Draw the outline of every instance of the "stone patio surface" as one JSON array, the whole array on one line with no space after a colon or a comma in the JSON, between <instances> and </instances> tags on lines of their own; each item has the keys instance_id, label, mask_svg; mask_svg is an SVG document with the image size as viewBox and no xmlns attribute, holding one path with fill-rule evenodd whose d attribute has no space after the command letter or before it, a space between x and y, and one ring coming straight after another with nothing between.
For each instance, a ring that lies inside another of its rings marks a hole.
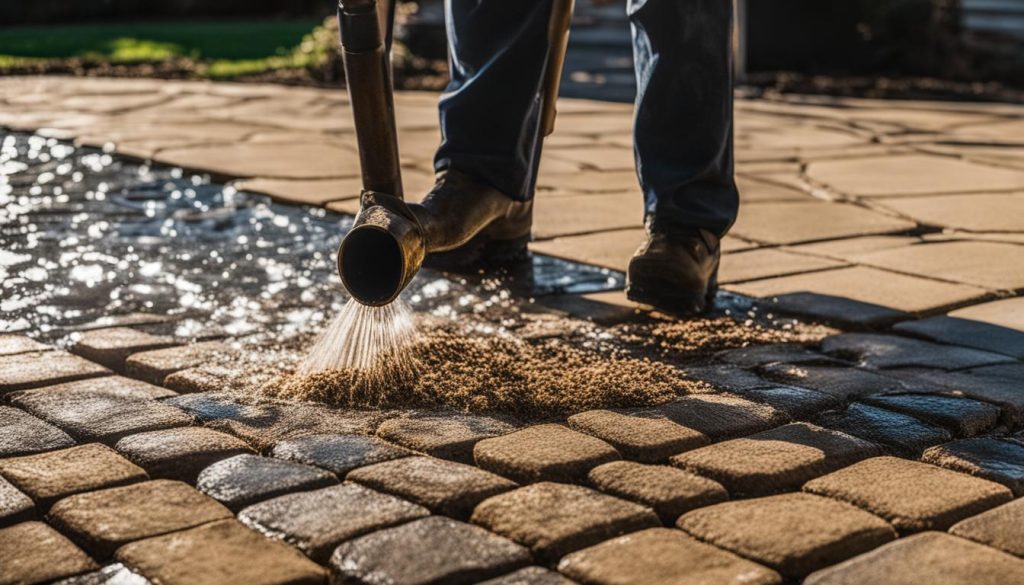
<instances>
[{"instance_id":1,"label":"stone patio surface","mask_svg":"<svg viewBox=\"0 0 1024 585\"><path fill-rule=\"evenodd\" d=\"M726 244L721 279L727 290L760 298L768 310L825 321L844 329L813 347L778 345L729 350L686 374L715 388L659 407L630 411L595 410L533 425L481 415L350 411L305 404L292 407L235 404L223 393L194 393L182 374L224 343L210 340L199 348L116 321L81 336L68 352L20 335L0 335L0 583L151 583L171 584L383 583L600 584L695 583L904 583L1001 585L1024 580L1024 248L1024 107L995 104L902 102L787 97L737 100L737 173L744 205ZM358 166L346 96L341 91L258 85L46 77L0 79L0 125L202 171L282 201L352 213L358 208ZM548 140L539 183L533 250L620 270L642 236L640 199L633 175L628 104L563 99L556 133ZM399 93L398 105L407 192L422 194L432 183L431 157L438 138L435 94ZM626 304L618 292L586 295L590 303Z\"/></svg>"}]
</instances>

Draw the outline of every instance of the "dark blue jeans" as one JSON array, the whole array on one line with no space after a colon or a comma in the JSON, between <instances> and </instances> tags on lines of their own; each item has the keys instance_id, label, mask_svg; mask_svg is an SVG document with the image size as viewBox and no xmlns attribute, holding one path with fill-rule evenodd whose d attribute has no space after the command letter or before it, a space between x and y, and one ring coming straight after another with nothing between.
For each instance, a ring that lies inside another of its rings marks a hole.
<instances>
[{"instance_id":1,"label":"dark blue jeans","mask_svg":"<svg viewBox=\"0 0 1024 585\"><path fill-rule=\"evenodd\" d=\"M645 215L666 228L704 228L723 236L735 220L739 200L733 176L733 135L731 42L732 0L628 0L638 90L635 104L634 145L637 172L644 197ZM451 80L440 100L440 117L443 140L434 160L436 170L454 168L484 180L517 200L532 198L541 141L539 136L540 98L544 64L548 49L547 30L551 0L446 0Z\"/></svg>"}]
</instances>

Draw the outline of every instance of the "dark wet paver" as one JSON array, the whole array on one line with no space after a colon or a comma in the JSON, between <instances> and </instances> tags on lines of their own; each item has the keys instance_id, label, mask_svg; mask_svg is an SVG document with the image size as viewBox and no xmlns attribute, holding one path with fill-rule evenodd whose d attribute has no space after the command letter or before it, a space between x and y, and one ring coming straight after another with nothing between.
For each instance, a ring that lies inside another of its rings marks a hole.
<instances>
[{"instance_id":1,"label":"dark wet paver","mask_svg":"<svg viewBox=\"0 0 1024 585\"><path fill-rule=\"evenodd\" d=\"M19 409L0 405L0 456L13 456L38 452L67 447L76 443L67 433L48 423Z\"/></svg>"},{"instance_id":2,"label":"dark wet paver","mask_svg":"<svg viewBox=\"0 0 1024 585\"><path fill-rule=\"evenodd\" d=\"M323 468L343 478L353 469L411 455L409 451L371 436L359 435L314 435L280 442L273 450L274 457L298 462Z\"/></svg>"},{"instance_id":3,"label":"dark wet paver","mask_svg":"<svg viewBox=\"0 0 1024 585\"><path fill-rule=\"evenodd\" d=\"M944 429L927 424L913 417L896 412L856 402L849 405L846 409L824 412L817 419L818 424L881 445L894 452L906 456L913 457L918 455L927 447L952 440L951 434Z\"/></svg>"},{"instance_id":4,"label":"dark wet paver","mask_svg":"<svg viewBox=\"0 0 1024 585\"><path fill-rule=\"evenodd\" d=\"M126 457L143 468L154 478L176 479L193 484L202 470L214 462L251 451L248 445L239 439L230 435L202 427L183 427L136 434L125 437L118 441L115 448Z\"/></svg>"},{"instance_id":5,"label":"dark wet paver","mask_svg":"<svg viewBox=\"0 0 1024 585\"><path fill-rule=\"evenodd\" d=\"M781 582L780 576L773 570L697 540L678 530L666 528L652 528L604 542L568 555L559 564L559 570L571 578L583 583L739 583L754 585L775 585Z\"/></svg>"},{"instance_id":6,"label":"dark wet paver","mask_svg":"<svg viewBox=\"0 0 1024 585\"><path fill-rule=\"evenodd\" d=\"M620 458L619 453L609 444L597 438L574 431L565 426L557 424L544 424L532 426L500 437L482 440L474 448L475 463L482 468L506 477L523 484L540 481L582 481L588 471L599 464Z\"/></svg>"},{"instance_id":7,"label":"dark wet paver","mask_svg":"<svg viewBox=\"0 0 1024 585\"><path fill-rule=\"evenodd\" d=\"M800 577L872 549L896 538L896 533L890 525L880 518L848 504L809 494L784 494L770 497L723 503L690 512L682 516L677 523L680 528L701 540L731 551L775 569L788 578Z\"/></svg>"},{"instance_id":8,"label":"dark wet paver","mask_svg":"<svg viewBox=\"0 0 1024 585\"><path fill-rule=\"evenodd\" d=\"M147 480L146 472L103 444L87 444L49 452L14 458L0 459L0 473L45 509L57 500L77 493L124 485Z\"/></svg>"},{"instance_id":9,"label":"dark wet paver","mask_svg":"<svg viewBox=\"0 0 1024 585\"><path fill-rule=\"evenodd\" d=\"M857 362L861 365L874 368L924 367L948 370L955 370L1009 362L1013 359L1000 354L959 346L938 344L902 336L864 333L846 333L824 339L821 344L822 350L827 354Z\"/></svg>"},{"instance_id":10,"label":"dark wet paver","mask_svg":"<svg viewBox=\"0 0 1024 585\"><path fill-rule=\"evenodd\" d=\"M718 353L715 357L724 362L746 368L758 367L772 363L805 364L827 365L832 364L843 365L840 361L799 344L779 344L777 345L762 345L728 350Z\"/></svg>"},{"instance_id":11,"label":"dark wet paver","mask_svg":"<svg viewBox=\"0 0 1024 585\"><path fill-rule=\"evenodd\" d=\"M1011 502L966 519L956 524L949 530L951 534L999 549L1024 559L1024 499L1018 499Z\"/></svg>"},{"instance_id":12,"label":"dark wet paver","mask_svg":"<svg viewBox=\"0 0 1024 585\"><path fill-rule=\"evenodd\" d=\"M530 553L525 547L474 526L443 517L430 517L368 535L343 544L334 553L331 559L331 569L336 583L370 584L375 583L401 583L411 585L442 583L457 585L474 583L511 572L530 563Z\"/></svg>"},{"instance_id":13,"label":"dark wet paver","mask_svg":"<svg viewBox=\"0 0 1024 585\"><path fill-rule=\"evenodd\" d=\"M840 400L851 400L861 396L901 389L902 385L899 380L874 372L858 368L850 368L810 365L770 364L761 368L765 376L782 384L805 387L828 394Z\"/></svg>"},{"instance_id":14,"label":"dark wet paver","mask_svg":"<svg viewBox=\"0 0 1024 585\"><path fill-rule=\"evenodd\" d=\"M928 449L922 456L923 461L997 482L1007 486L1019 497L1024 495L1024 443L994 438L973 438L953 442Z\"/></svg>"},{"instance_id":15,"label":"dark wet paver","mask_svg":"<svg viewBox=\"0 0 1024 585\"><path fill-rule=\"evenodd\" d=\"M47 525L40 522L27 522L0 529L0 551L3 551L3 561L0 565L0 582L15 584L31 584L42 583L91 571L99 568L95 561L64 536Z\"/></svg>"},{"instance_id":16,"label":"dark wet paver","mask_svg":"<svg viewBox=\"0 0 1024 585\"><path fill-rule=\"evenodd\" d=\"M764 403L781 412L785 413L791 420L805 420L822 411L840 406L843 401L829 394L810 389L791 386L772 385L768 387L756 388L739 391L736 392L748 400Z\"/></svg>"},{"instance_id":17,"label":"dark wet paver","mask_svg":"<svg viewBox=\"0 0 1024 585\"><path fill-rule=\"evenodd\" d=\"M668 419L629 415L607 410L592 410L570 416L567 421L570 428L596 437L605 441L621 453L624 458L649 463L664 462L671 456L710 443L709 438L701 432L681 425Z\"/></svg>"},{"instance_id":18,"label":"dark wet paver","mask_svg":"<svg viewBox=\"0 0 1024 585\"><path fill-rule=\"evenodd\" d=\"M472 415L453 413L427 413L412 413L407 416L392 418L381 423L377 430L378 436L401 446L444 459L449 459L465 463L472 463L474 445L481 440L510 433L519 427L514 422L491 416Z\"/></svg>"},{"instance_id":19,"label":"dark wet paver","mask_svg":"<svg viewBox=\"0 0 1024 585\"><path fill-rule=\"evenodd\" d=\"M678 468L662 465L648 465L627 461L614 461L599 466L590 471L588 478L591 484L602 492L645 505L653 509L666 525L672 525L680 515L693 509L725 501L728 497L726 490L715 481L689 473Z\"/></svg>"},{"instance_id":20,"label":"dark wet paver","mask_svg":"<svg viewBox=\"0 0 1024 585\"><path fill-rule=\"evenodd\" d=\"M894 325L894 331L927 338L933 341L974 348L1010 356L1019 359L1024 359L1024 332L979 321L942 315L925 319L905 321Z\"/></svg>"},{"instance_id":21,"label":"dark wet paver","mask_svg":"<svg viewBox=\"0 0 1024 585\"><path fill-rule=\"evenodd\" d=\"M325 470L295 462L249 454L240 454L214 463L202 470L197 479L197 488L201 491L235 511L255 503L292 492L311 490L330 486L337 483L336 477Z\"/></svg>"},{"instance_id":22,"label":"dark wet paver","mask_svg":"<svg viewBox=\"0 0 1024 585\"><path fill-rule=\"evenodd\" d=\"M990 430L998 424L1001 410L995 405L971 399L939 395L909 394L868 396L863 399L865 403L892 411L903 413L930 424L945 428L957 437L971 437Z\"/></svg>"}]
</instances>

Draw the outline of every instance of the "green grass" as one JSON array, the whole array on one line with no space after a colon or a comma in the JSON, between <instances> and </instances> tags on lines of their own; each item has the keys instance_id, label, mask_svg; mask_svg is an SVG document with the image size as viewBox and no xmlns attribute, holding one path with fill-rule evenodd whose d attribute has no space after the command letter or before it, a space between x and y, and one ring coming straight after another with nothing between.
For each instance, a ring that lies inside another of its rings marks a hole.
<instances>
[{"instance_id":1,"label":"green grass","mask_svg":"<svg viewBox=\"0 0 1024 585\"><path fill-rule=\"evenodd\" d=\"M0 28L0 69L51 59L79 58L96 62L126 63L161 60L182 56L207 65L199 72L212 77L232 77L285 67L302 67L310 64L319 56L308 36L321 21L317 20L294 20L288 21L186 22L154 23L129 23Z\"/></svg>"}]
</instances>

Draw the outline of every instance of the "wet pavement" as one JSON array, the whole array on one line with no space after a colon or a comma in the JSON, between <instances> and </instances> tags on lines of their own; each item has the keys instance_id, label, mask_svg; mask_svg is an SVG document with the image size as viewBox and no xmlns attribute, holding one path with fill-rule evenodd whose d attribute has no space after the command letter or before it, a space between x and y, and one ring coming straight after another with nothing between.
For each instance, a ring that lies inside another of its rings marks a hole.
<instances>
[{"instance_id":1,"label":"wet pavement","mask_svg":"<svg viewBox=\"0 0 1024 585\"><path fill-rule=\"evenodd\" d=\"M1024 335L1019 320L1019 244L1011 203L1021 196L1012 124L1020 112L1009 106L907 106L746 103L739 107L750 136L738 163L753 216L728 242L735 291L781 295L779 304L726 294L719 298L719 329L757 332L745 339L635 313L619 300L618 250L637 230L622 214L617 185L624 111L596 102L568 102L553 147L536 247L604 268L536 256L529 270L499 278L421 274L407 296L416 311L484 333L504 332L538 342L563 339L598 349L627 347L679 371L695 384L673 402L629 409L597 409L532 420L485 412L336 408L320 404L249 400L230 387L241 369L286 369L345 300L333 271L332 251L348 225L354 161L341 99L326 91L255 86L80 80L40 94L49 80L3 80L6 125L26 130L0 136L0 274L0 552L0 582L319 583L660 583L664 582L749 583L1009 583L1024 581L1020 498L1024 493ZM431 96L402 95L409 181L427 180L415 140L432 141ZM779 308L837 323L871 332L826 329L779 317ZM951 134L1000 145L954 158L922 149L974 149ZM842 142L833 119L878 137L864 145ZM588 197L597 212L563 213L560 207ZM884 166L902 148L905 175ZM74 136L100 144L92 149L57 139ZM959 199L984 198L968 216ZM720 347L689 337L722 335ZM156 164L123 159L133 150ZM795 123L772 129L773 115ZM302 167L314 155L324 169Z\"/></svg>"}]
</instances>

